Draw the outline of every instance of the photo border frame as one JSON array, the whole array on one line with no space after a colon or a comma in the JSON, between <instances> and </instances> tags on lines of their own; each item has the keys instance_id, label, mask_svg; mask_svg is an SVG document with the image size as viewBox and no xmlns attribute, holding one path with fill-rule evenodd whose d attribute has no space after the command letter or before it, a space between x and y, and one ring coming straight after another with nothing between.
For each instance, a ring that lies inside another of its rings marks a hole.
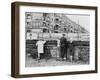
<instances>
[{"instance_id":1,"label":"photo border frame","mask_svg":"<svg viewBox=\"0 0 100 80\"><path fill-rule=\"evenodd\" d=\"M96 6L88 6L74 5L70 5L56 4L40 3L23 2L13 2L11 5L11 76L16 78L35 77L50 76L54 76L65 75L80 74L95 73L99 72L98 71L97 67L98 65L97 66L98 61L97 63L98 58L97 51L98 50L97 45L98 44L97 41L98 40L97 35L98 37L97 32L98 34L97 29L98 31L97 24L98 24L97 21L97 15L98 11ZM19 37L20 33L19 26L20 22L19 19L20 14L19 13L19 7L22 6L32 6L47 7L53 7L62 8L66 8L81 9L95 10L95 70L83 71L66 72L59 72L51 73L35 74L26 74L20 75L19 72L20 71L19 62L20 61L19 58L19 53L20 55L19 50L19 44L20 40Z\"/></svg>"}]
</instances>

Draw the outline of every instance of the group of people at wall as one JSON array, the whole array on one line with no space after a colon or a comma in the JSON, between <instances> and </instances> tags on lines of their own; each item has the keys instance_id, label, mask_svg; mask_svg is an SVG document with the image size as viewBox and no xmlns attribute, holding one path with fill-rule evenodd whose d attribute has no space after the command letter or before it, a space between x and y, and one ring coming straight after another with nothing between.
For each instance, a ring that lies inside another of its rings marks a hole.
<instances>
[{"instance_id":1,"label":"group of people at wall","mask_svg":"<svg viewBox=\"0 0 100 80\"><path fill-rule=\"evenodd\" d=\"M57 40L57 54L59 54L59 58L61 58L61 60L67 60L67 52L68 44L67 40L64 33L63 35L62 33L62 37L61 38ZM40 55L44 53L44 43L45 45L46 41L42 39L39 39L36 44L37 48L38 56L38 60L40 60ZM70 60L72 61L72 54L70 57L71 59Z\"/></svg>"}]
</instances>

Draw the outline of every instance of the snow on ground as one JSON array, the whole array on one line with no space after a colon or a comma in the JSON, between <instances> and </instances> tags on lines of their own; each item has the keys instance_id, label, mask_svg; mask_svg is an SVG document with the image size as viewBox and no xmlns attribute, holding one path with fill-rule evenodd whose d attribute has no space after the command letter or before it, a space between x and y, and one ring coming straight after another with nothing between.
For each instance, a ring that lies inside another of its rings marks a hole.
<instances>
[{"instance_id":1,"label":"snow on ground","mask_svg":"<svg viewBox=\"0 0 100 80\"><path fill-rule=\"evenodd\" d=\"M64 61L58 60L55 58L48 59L47 61L44 59L42 59L39 61L35 59L33 59L30 57L26 57L26 65L25 63L26 67L38 67L43 66L41 67L46 66L57 66L70 65L82 65L80 64L84 65L82 64L86 65L90 63L87 62L79 61L72 61L72 62L68 60L66 61L65 59Z\"/></svg>"}]
</instances>

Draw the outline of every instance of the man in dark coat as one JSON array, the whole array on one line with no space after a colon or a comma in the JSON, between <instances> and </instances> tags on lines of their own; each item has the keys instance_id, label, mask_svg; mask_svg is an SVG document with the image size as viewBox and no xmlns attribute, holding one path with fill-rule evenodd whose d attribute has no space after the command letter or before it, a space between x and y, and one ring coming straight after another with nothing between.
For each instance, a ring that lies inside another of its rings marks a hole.
<instances>
[{"instance_id":1,"label":"man in dark coat","mask_svg":"<svg viewBox=\"0 0 100 80\"><path fill-rule=\"evenodd\" d=\"M65 35L64 33L60 39L60 51L62 60L64 60L64 58L65 56L67 61L67 41L65 37Z\"/></svg>"}]
</instances>

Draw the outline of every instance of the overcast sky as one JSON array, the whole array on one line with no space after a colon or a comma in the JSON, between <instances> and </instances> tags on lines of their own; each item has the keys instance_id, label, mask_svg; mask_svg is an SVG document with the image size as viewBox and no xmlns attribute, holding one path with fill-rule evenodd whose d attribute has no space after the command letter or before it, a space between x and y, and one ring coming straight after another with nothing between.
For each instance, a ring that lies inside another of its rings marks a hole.
<instances>
[{"instance_id":1,"label":"overcast sky","mask_svg":"<svg viewBox=\"0 0 100 80\"><path fill-rule=\"evenodd\" d=\"M73 21L76 21L74 22L78 23L83 27L90 32L90 16L89 15L85 16L87 15L65 15L68 17Z\"/></svg>"}]
</instances>

